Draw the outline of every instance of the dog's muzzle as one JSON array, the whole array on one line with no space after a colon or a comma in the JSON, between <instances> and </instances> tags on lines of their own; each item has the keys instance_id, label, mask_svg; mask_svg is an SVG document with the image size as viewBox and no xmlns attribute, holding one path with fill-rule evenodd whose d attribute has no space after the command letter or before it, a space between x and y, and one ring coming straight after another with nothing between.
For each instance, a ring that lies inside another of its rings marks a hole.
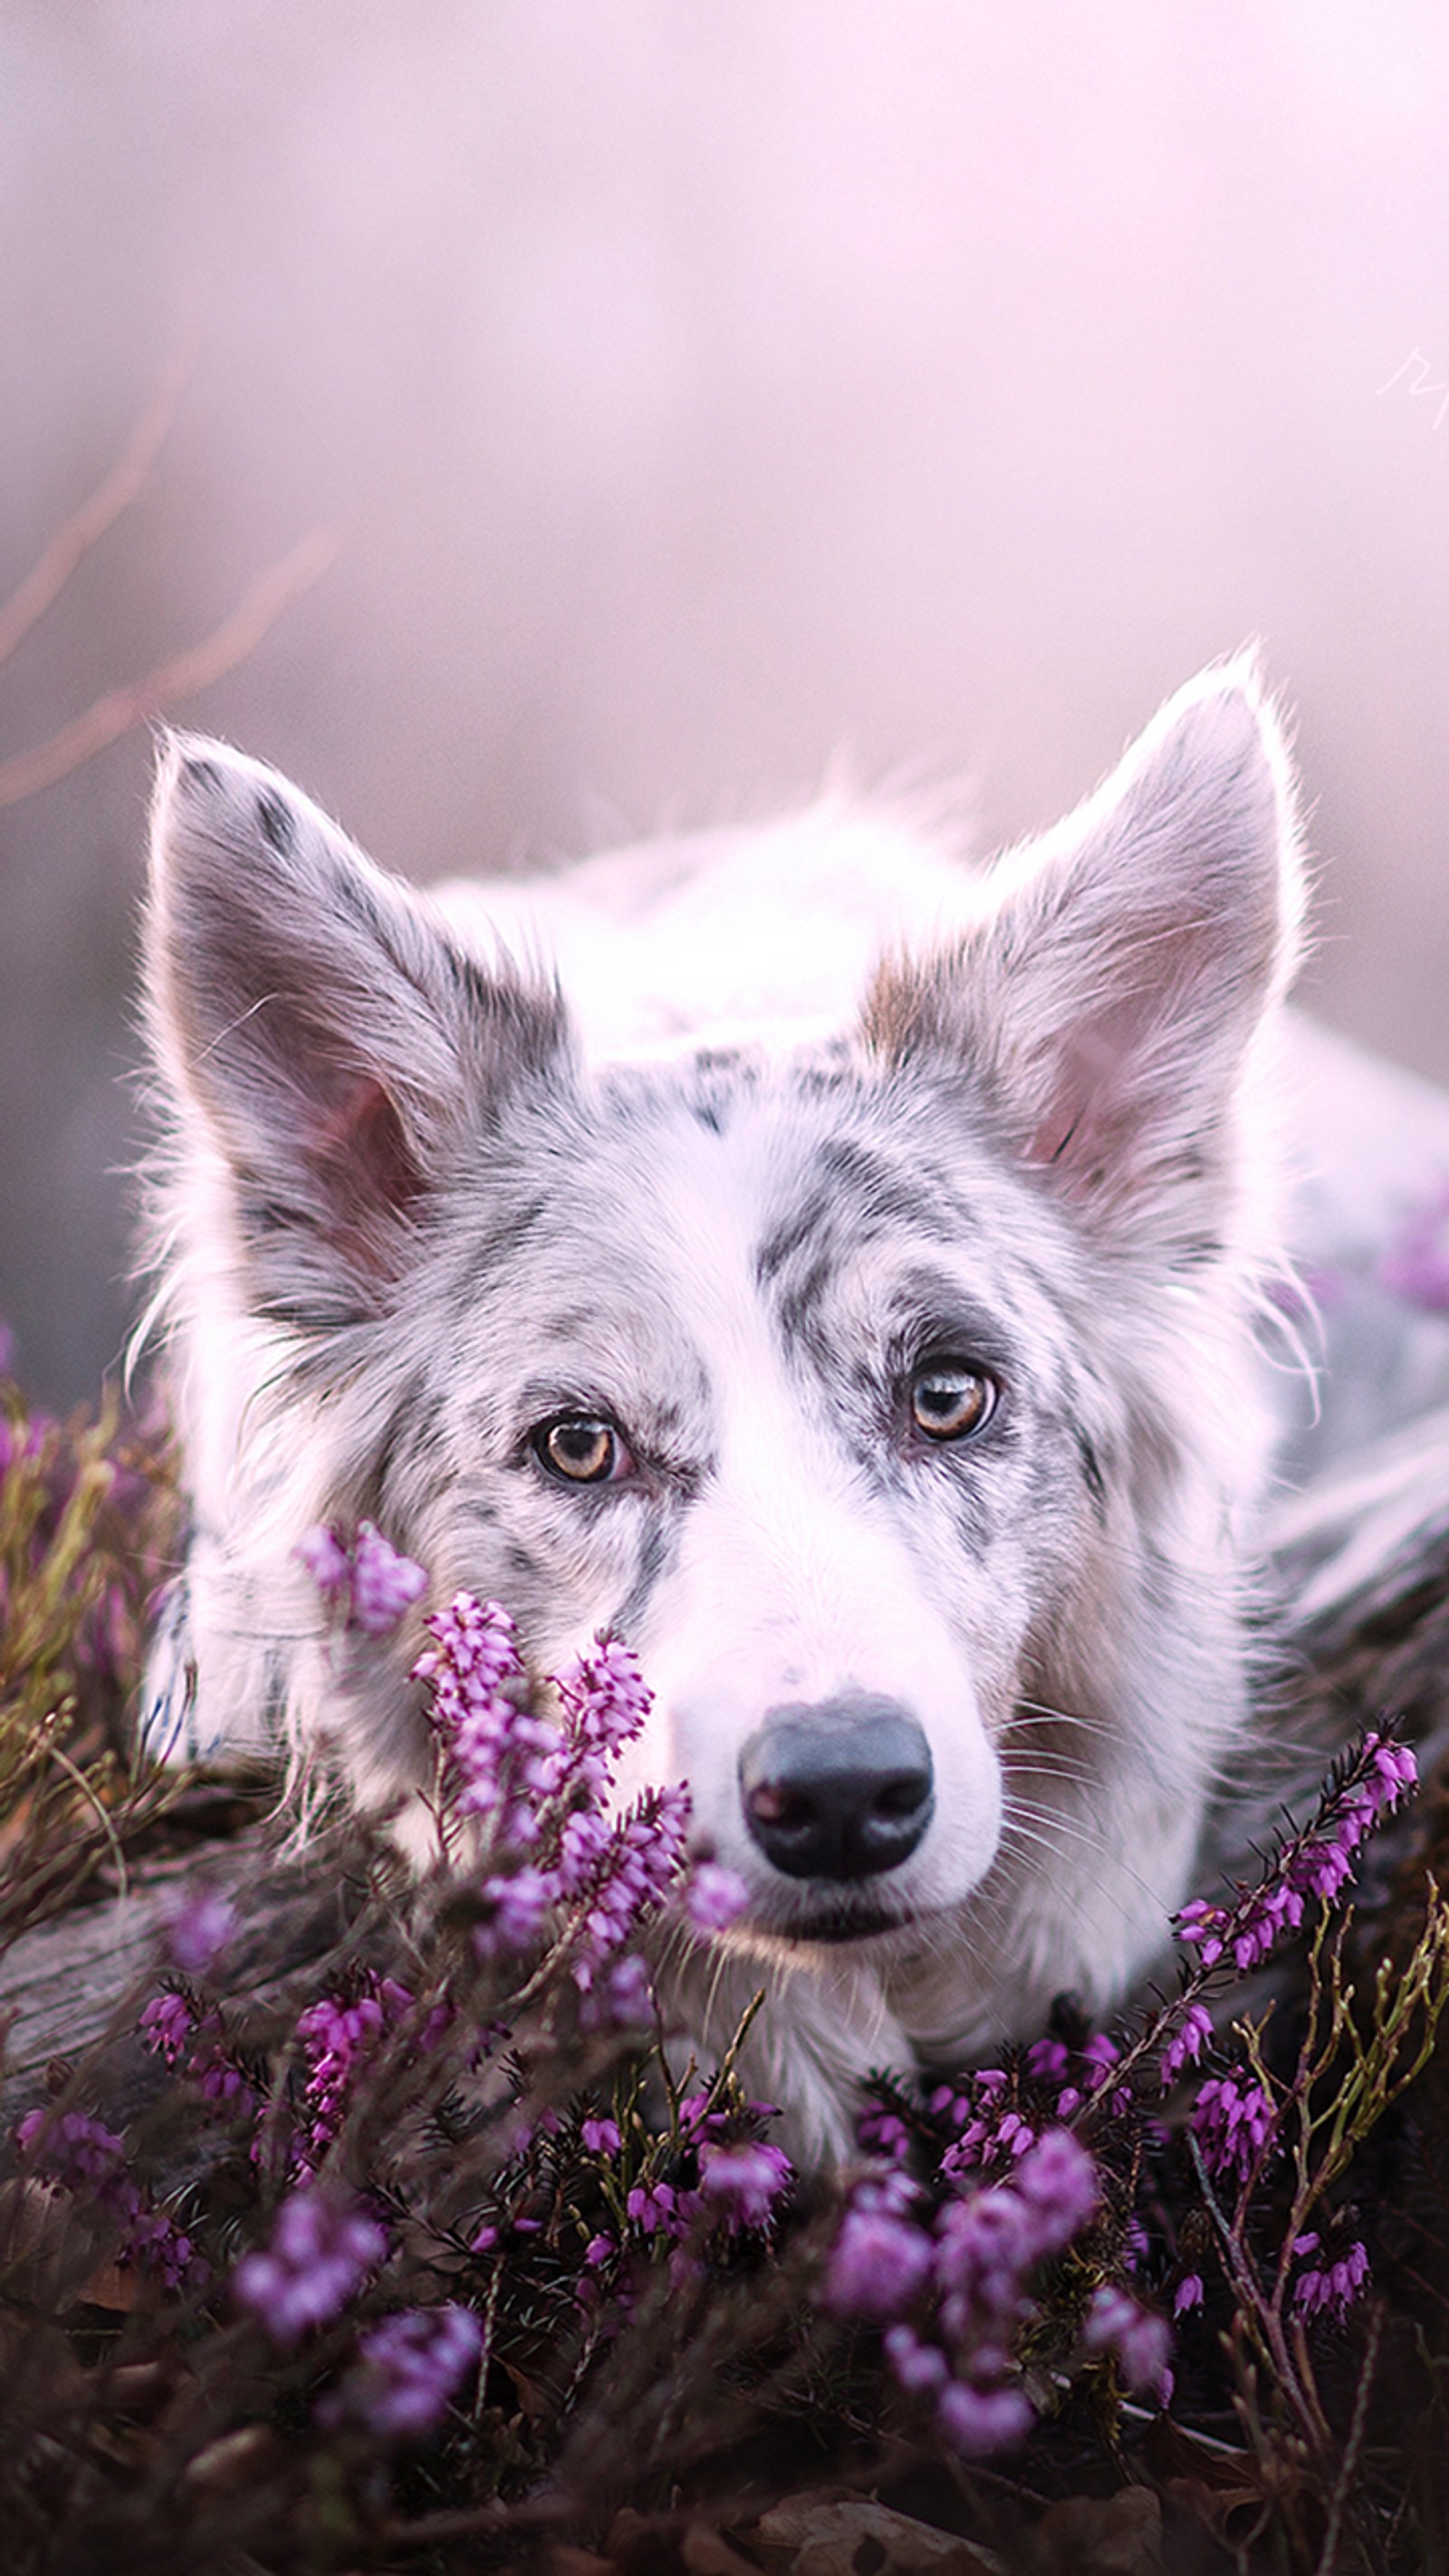
<instances>
[{"instance_id":1,"label":"dog's muzzle","mask_svg":"<svg viewBox=\"0 0 1449 2576\"><path fill-rule=\"evenodd\" d=\"M749 1833L772 1866L788 1877L852 1882L898 1868L917 1850L930 1822L934 1804L932 1761L923 1729L895 1700L850 1692L823 1704L774 1707L740 1754L740 1799Z\"/></svg>"}]
</instances>

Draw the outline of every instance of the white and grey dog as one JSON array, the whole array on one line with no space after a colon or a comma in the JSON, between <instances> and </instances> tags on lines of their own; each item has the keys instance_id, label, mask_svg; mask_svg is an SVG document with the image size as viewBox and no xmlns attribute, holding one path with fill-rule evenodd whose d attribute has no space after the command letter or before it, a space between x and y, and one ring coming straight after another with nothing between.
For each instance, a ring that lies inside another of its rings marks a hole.
<instances>
[{"instance_id":1,"label":"white and grey dog","mask_svg":"<svg viewBox=\"0 0 1449 2576\"><path fill-rule=\"evenodd\" d=\"M1209 1786L1246 1722L1245 1606L1272 1427L1255 1327L1280 1259L1278 1009L1296 957L1303 884L1283 744L1249 663L1210 670L1168 704L1104 786L1055 831L983 870L892 816L826 806L772 830L656 843L549 877L421 895L377 870L281 776L210 741L171 744L157 797L148 954L153 1037L174 1120L160 1255L196 1536L156 1683L211 1741L272 1735L336 1763L367 1805L406 1807L431 1769L412 1663L418 1627L340 1663L295 1548L311 1524L371 1518L431 1572L436 1602L462 1587L506 1604L540 1670L610 1628L637 1650L657 1703L630 1782L687 1778L699 1835L749 1883L749 1914L685 1970L680 2011L707 2046L762 1980L775 1990L754 2067L808 2152L842 2143L852 2084L871 2063L947 2060L1037 2027L1061 1988L1100 2006L1125 1991L1185 1894Z\"/></svg>"}]
</instances>

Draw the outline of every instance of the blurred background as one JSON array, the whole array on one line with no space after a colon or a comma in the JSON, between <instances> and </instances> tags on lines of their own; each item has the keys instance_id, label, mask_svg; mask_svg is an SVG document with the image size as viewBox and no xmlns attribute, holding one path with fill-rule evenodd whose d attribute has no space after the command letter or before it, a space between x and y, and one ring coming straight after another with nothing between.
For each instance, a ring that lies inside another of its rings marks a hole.
<instances>
[{"instance_id":1,"label":"blurred background","mask_svg":"<svg viewBox=\"0 0 1449 2576\"><path fill-rule=\"evenodd\" d=\"M1295 719L1322 887L1311 995L1327 1018L1449 1082L1449 20L1435 0L1041 0L152 0L0 0L0 598L113 466L188 332L200 349L167 438L135 499L0 670L0 763L225 624L253 581L316 529L335 532L335 560L237 664L180 711L290 770L387 864L420 876L577 852L657 825L728 820L806 796L842 756L862 781L965 779L982 849L1051 818L1092 784L1163 695L1204 661L1256 634ZM55 1403L86 1395L124 1337L134 1101L133 931L150 752L142 730L59 782L0 805L0 1301L30 1385Z\"/></svg>"}]
</instances>

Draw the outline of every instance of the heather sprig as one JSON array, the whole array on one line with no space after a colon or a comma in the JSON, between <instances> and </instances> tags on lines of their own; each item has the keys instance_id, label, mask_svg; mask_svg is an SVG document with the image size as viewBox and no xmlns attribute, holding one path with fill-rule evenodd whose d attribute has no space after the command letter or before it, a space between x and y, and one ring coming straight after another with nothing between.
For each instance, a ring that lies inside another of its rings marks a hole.
<instances>
[{"instance_id":1,"label":"heather sprig","mask_svg":"<svg viewBox=\"0 0 1449 2576\"><path fill-rule=\"evenodd\" d=\"M333 2196L317 2184L295 2189L278 2207L268 2247L244 2256L233 2272L232 2285L236 2301L260 2321L275 2344L286 2349L311 2330L330 2322L346 2307L369 2273L381 2263L387 2252L387 2237L377 2222L355 2204Z\"/></svg>"},{"instance_id":2,"label":"heather sprig","mask_svg":"<svg viewBox=\"0 0 1449 2576\"><path fill-rule=\"evenodd\" d=\"M23 2165L104 2215L115 2228L117 2262L154 2272L169 2290L205 2278L205 2268L191 2239L166 2210L157 2207L133 2174L126 2139L81 2109L46 2106L26 2114L15 2129L15 2143Z\"/></svg>"},{"instance_id":3,"label":"heather sprig","mask_svg":"<svg viewBox=\"0 0 1449 2576\"><path fill-rule=\"evenodd\" d=\"M483 2337L482 2321L470 2310L450 2301L439 2307L409 2309L392 2314L359 2339L357 2362L318 2410L322 2422L354 2421L380 2440L418 2440L434 2433L480 2355Z\"/></svg>"},{"instance_id":4,"label":"heather sprig","mask_svg":"<svg viewBox=\"0 0 1449 2576\"><path fill-rule=\"evenodd\" d=\"M410 1607L428 1588L427 1570L395 1548L370 1519L362 1519L350 1544L332 1525L317 1525L305 1533L295 1552L323 1599L341 1612L344 1625L368 1637L381 1638L396 1629Z\"/></svg>"},{"instance_id":5,"label":"heather sprig","mask_svg":"<svg viewBox=\"0 0 1449 2576\"><path fill-rule=\"evenodd\" d=\"M565 1953L574 1985L595 2022L627 2023L651 2012L640 1966L622 1956L639 1927L684 1883L690 1807L684 1786L647 1788L621 1816L608 1812L618 1757L644 1726L652 1697L628 1648L607 1635L550 1682L561 1713L558 1721L534 1707L512 1620L500 1606L461 1594L427 1622L432 1640L413 1668L429 1689L430 1717L440 1748L438 1806L445 1851L456 1850L458 1819L477 1819L483 1852L475 1885L475 1946L482 1958L521 1958L546 1944L546 1956L523 1991L528 1998ZM733 1875L710 1864L695 1910L722 1923L739 1907Z\"/></svg>"},{"instance_id":6,"label":"heather sprig","mask_svg":"<svg viewBox=\"0 0 1449 2576\"><path fill-rule=\"evenodd\" d=\"M1313 1897L1330 1906L1343 1892L1353 1874L1356 1853L1374 1827L1412 1792L1418 1777L1412 1750L1372 1730L1364 1736L1339 1778L1331 1781L1309 1826L1283 1840L1269 1869L1255 1888L1239 1888L1231 1905L1192 1900L1175 1918L1178 1941L1195 1949L1205 1970L1228 1958L1240 1975L1265 1962L1284 1933L1296 1931L1303 1922L1306 1903Z\"/></svg>"},{"instance_id":7,"label":"heather sprig","mask_svg":"<svg viewBox=\"0 0 1449 2576\"><path fill-rule=\"evenodd\" d=\"M1021 2370L1023 2340L1044 2322L1041 2274L1091 2225L1102 2199L1102 2179L1092 2154L1064 2127L1048 2127L1029 2139L998 2180L951 2165L951 2187L934 2212L899 2164L856 2185L826 2259L819 2295L827 2310L886 2324L885 2355L903 2392L930 2398L938 2428L953 2447L973 2456L1013 2444L1029 2432L1036 2409ZM1160 2323L1119 2291L1120 2317L1134 2320L1135 2352L1144 2350ZM1105 2330L1080 2336L1084 2356L1114 2339Z\"/></svg>"}]
</instances>

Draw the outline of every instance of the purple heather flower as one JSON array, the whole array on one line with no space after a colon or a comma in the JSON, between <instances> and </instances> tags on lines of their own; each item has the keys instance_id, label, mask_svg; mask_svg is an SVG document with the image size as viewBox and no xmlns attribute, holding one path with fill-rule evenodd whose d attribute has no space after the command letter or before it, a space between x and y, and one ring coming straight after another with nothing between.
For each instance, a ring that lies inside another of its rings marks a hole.
<instances>
[{"instance_id":1,"label":"purple heather flower","mask_svg":"<svg viewBox=\"0 0 1449 2576\"><path fill-rule=\"evenodd\" d=\"M861 2211L883 2212L894 2217L908 2216L921 2196L919 2187L906 2169L899 2163L887 2168L877 2170L858 2184L852 2195L852 2206Z\"/></svg>"},{"instance_id":2,"label":"purple heather flower","mask_svg":"<svg viewBox=\"0 0 1449 2576\"><path fill-rule=\"evenodd\" d=\"M140 2028L147 2048L161 2056L168 2067L175 2067L181 2059L196 2023L196 2015L186 1997L172 1990L166 1990L146 2005L140 2017Z\"/></svg>"},{"instance_id":3,"label":"purple heather flower","mask_svg":"<svg viewBox=\"0 0 1449 2576\"><path fill-rule=\"evenodd\" d=\"M172 2068L179 2068L209 2101L245 2108L254 2107L256 2096L249 2081L228 2050L219 2016L214 2008L199 2015L190 1999L173 1989L165 1989L144 2008L138 2026L146 2046Z\"/></svg>"},{"instance_id":4,"label":"purple heather flower","mask_svg":"<svg viewBox=\"0 0 1449 2576\"><path fill-rule=\"evenodd\" d=\"M884 2337L884 2349L899 2385L910 2393L935 2392L943 2386L948 2376L948 2365L945 2355L936 2346L923 2342L907 2324L899 2323L889 2327Z\"/></svg>"},{"instance_id":5,"label":"purple heather flower","mask_svg":"<svg viewBox=\"0 0 1449 2576\"><path fill-rule=\"evenodd\" d=\"M376 1638L391 1633L411 1605L427 1588L427 1570L395 1549L370 1520L362 1520L350 1550L333 1528L318 1524L305 1533L294 1552L327 1601L345 1600L348 1625Z\"/></svg>"},{"instance_id":6,"label":"purple heather flower","mask_svg":"<svg viewBox=\"0 0 1449 2576\"><path fill-rule=\"evenodd\" d=\"M1083 2342L1087 2349L1112 2353L1125 2381L1135 2391L1160 2393L1166 2373L1172 2340L1166 2320L1143 2307L1122 2289L1103 2285L1094 2293L1083 2330Z\"/></svg>"},{"instance_id":7,"label":"purple heather flower","mask_svg":"<svg viewBox=\"0 0 1449 2576\"><path fill-rule=\"evenodd\" d=\"M374 1978L368 1989L349 2002L326 1996L301 2014L296 2029L308 2059L308 2072L304 2095L305 2127L295 2150L295 2170L300 2177L312 2171L338 2133L359 2068L374 2049L385 2029L399 2020L412 2006L412 1994L394 1980Z\"/></svg>"},{"instance_id":8,"label":"purple heather flower","mask_svg":"<svg viewBox=\"0 0 1449 2576\"><path fill-rule=\"evenodd\" d=\"M585 2250L584 2261L589 2268L596 2269L613 2259L618 2251L617 2241L609 2234L600 2232L591 2238Z\"/></svg>"},{"instance_id":9,"label":"purple heather flower","mask_svg":"<svg viewBox=\"0 0 1449 2576\"><path fill-rule=\"evenodd\" d=\"M319 1523L308 1530L298 1544L294 1553L309 1575L318 1591L328 1598L340 1593L348 1586L351 1576L351 1558L332 1528Z\"/></svg>"},{"instance_id":10,"label":"purple heather flower","mask_svg":"<svg viewBox=\"0 0 1449 2576\"><path fill-rule=\"evenodd\" d=\"M1034 2258L1063 2249L1088 2221L1100 2200L1100 2182L1095 2162L1084 2146L1065 2129L1045 2130L1037 2144L1020 2160L1013 2178L1013 2188L1027 2203L1034 2217Z\"/></svg>"},{"instance_id":11,"label":"purple heather flower","mask_svg":"<svg viewBox=\"0 0 1449 2576\"><path fill-rule=\"evenodd\" d=\"M1024 2440L1035 2419L1026 2394L1017 2386L974 2387L955 2380L940 2390L936 2406L937 2423L943 2435L958 2449L970 2456L981 2456Z\"/></svg>"},{"instance_id":12,"label":"purple heather flower","mask_svg":"<svg viewBox=\"0 0 1449 2576\"><path fill-rule=\"evenodd\" d=\"M422 1566L394 1549L371 1521L363 1520L358 1527L351 1572L350 1623L372 1637L389 1634L427 1587L429 1577Z\"/></svg>"},{"instance_id":13,"label":"purple heather flower","mask_svg":"<svg viewBox=\"0 0 1449 2576\"><path fill-rule=\"evenodd\" d=\"M586 2028L627 2029L648 2025L655 2018L655 1999L648 1969L643 1959L631 1954L611 1963L601 1981L595 1980L582 1993L581 2020Z\"/></svg>"},{"instance_id":14,"label":"purple heather flower","mask_svg":"<svg viewBox=\"0 0 1449 2576\"><path fill-rule=\"evenodd\" d=\"M1204 2286L1201 2276L1195 2272L1182 2276L1175 2290L1173 2302L1173 2314L1174 2320L1201 2307L1204 2300Z\"/></svg>"},{"instance_id":15,"label":"purple heather flower","mask_svg":"<svg viewBox=\"0 0 1449 2576\"><path fill-rule=\"evenodd\" d=\"M1247 2181L1260 2157L1272 2143L1278 2119L1269 2095L1255 2079L1231 2074L1207 2079L1199 2089L1191 2123L1207 2167L1215 2173L1235 2174L1240 2181Z\"/></svg>"},{"instance_id":16,"label":"purple heather flower","mask_svg":"<svg viewBox=\"0 0 1449 2576\"><path fill-rule=\"evenodd\" d=\"M1418 1769L1410 1749L1372 1732L1364 1738L1345 1784L1327 1800L1310 1830L1286 1844L1276 1872L1253 1891L1241 1891L1234 1907L1193 1900L1175 1917L1177 1940L1197 1949L1203 1968L1211 1968L1230 1953L1238 1973L1246 1973L1268 1957L1281 1936L1301 1926L1306 1898L1335 1903L1353 1874L1353 1855L1378 1821L1414 1788Z\"/></svg>"},{"instance_id":17,"label":"purple heather flower","mask_svg":"<svg viewBox=\"0 0 1449 2576\"><path fill-rule=\"evenodd\" d=\"M1035 2078L1059 2080L1066 2077L1070 2068L1070 2052L1064 2042L1049 2038L1038 2041L1028 2048L1024 2062L1028 2073Z\"/></svg>"},{"instance_id":18,"label":"purple heather flower","mask_svg":"<svg viewBox=\"0 0 1449 2576\"><path fill-rule=\"evenodd\" d=\"M56 2114L44 2106L23 2117L14 2134L21 2157L72 2193L89 2196L123 2224L116 2255L122 2264L137 2263L160 2274L170 2288L203 2271L191 2242L165 2213L148 2207L127 2169L125 2140L88 2115L75 2111Z\"/></svg>"},{"instance_id":19,"label":"purple heather flower","mask_svg":"<svg viewBox=\"0 0 1449 2576\"><path fill-rule=\"evenodd\" d=\"M1078 2053L1088 2070L1085 2080L1087 2090L1093 2090L1104 2082L1119 2060L1121 2053L1119 2046L1105 2032L1093 2032L1083 2043Z\"/></svg>"},{"instance_id":20,"label":"purple heather flower","mask_svg":"<svg viewBox=\"0 0 1449 2576\"><path fill-rule=\"evenodd\" d=\"M946 2297L942 2320L952 2340L969 2340L983 2316L1014 2321L1027 2313L1029 2303L1024 2294L1024 2277L1035 2257L1037 2237L1035 2216L1025 2199L1008 2185L989 2186L945 2208L937 2222L936 2280Z\"/></svg>"},{"instance_id":21,"label":"purple heather flower","mask_svg":"<svg viewBox=\"0 0 1449 2576\"><path fill-rule=\"evenodd\" d=\"M700 2190L706 2201L713 2204L731 2226L766 2226L773 2216L775 2204L793 2180L793 2167L783 2151L765 2142L751 2142L730 2146L706 2142L699 2151Z\"/></svg>"},{"instance_id":22,"label":"purple heather flower","mask_svg":"<svg viewBox=\"0 0 1449 2576\"><path fill-rule=\"evenodd\" d=\"M601 1634L591 1654L580 1656L553 1681L567 1713L571 1775L597 1797L608 1787L616 1754L642 1731L653 1698L640 1673L636 1658L620 1639Z\"/></svg>"},{"instance_id":23,"label":"purple heather flower","mask_svg":"<svg viewBox=\"0 0 1449 2576\"><path fill-rule=\"evenodd\" d=\"M621 2146L621 2136L617 2123L610 2117L589 2117L582 2122L580 2133L581 2143L586 2150L593 2153L619 2153Z\"/></svg>"},{"instance_id":24,"label":"purple heather flower","mask_svg":"<svg viewBox=\"0 0 1449 2576\"><path fill-rule=\"evenodd\" d=\"M837 2313L885 2319L898 2318L917 2296L930 2275L934 2258L931 2241L920 2228L889 2212L855 2207L846 2212L828 2260L820 2292L821 2303Z\"/></svg>"},{"instance_id":25,"label":"purple heather flower","mask_svg":"<svg viewBox=\"0 0 1449 2576\"><path fill-rule=\"evenodd\" d=\"M172 1959L183 1975L203 1978L236 1929L236 1907L218 1892L204 1889L196 1892L172 1916L167 1927L167 1939Z\"/></svg>"},{"instance_id":26,"label":"purple heather flower","mask_svg":"<svg viewBox=\"0 0 1449 2576\"><path fill-rule=\"evenodd\" d=\"M481 1958L526 1951L536 1938L558 1891L553 1875L525 1866L511 1875L486 1878L479 1891L480 1903L489 1910L473 1927L473 1946Z\"/></svg>"},{"instance_id":27,"label":"purple heather flower","mask_svg":"<svg viewBox=\"0 0 1449 2576\"><path fill-rule=\"evenodd\" d=\"M1295 2280L1293 2298L1294 2310L1301 2316L1321 2315L1341 2319L1360 2294L1367 2281L1370 2267L1365 2246L1355 2240L1340 2259L1330 2265L1320 2263L1304 2267ZM1295 2240L1294 2253L1318 2251L1320 2242L1315 2233Z\"/></svg>"},{"instance_id":28,"label":"purple heather flower","mask_svg":"<svg viewBox=\"0 0 1449 2576\"><path fill-rule=\"evenodd\" d=\"M984 2338L1005 2348L1014 2327L1031 2313L1028 2279L1039 2262L1061 2251L1089 2220L1100 2198L1100 2182L1093 2158L1069 2132L1051 2129L1020 2158L1009 2180L976 2191L945 2207L936 2223L935 2279L942 2296L941 2323L948 2341L968 2352L979 2369Z\"/></svg>"},{"instance_id":29,"label":"purple heather flower","mask_svg":"<svg viewBox=\"0 0 1449 2576\"><path fill-rule=\"evenodd\" d=\"M1290 1881L1302 1894L1315 1896L1328 1905L1335 1902L1352 1875L1353 1866L1350 1847L1342 1841L1311 1838L1290 1856L1286 1870Z\"/></svg>"},{"instance_id":30,"label":"purple heather flower","mask_svg":"<svg viewBox=\"0 0 1449 2576\"><path fill-rule=\"evenodd\" d=\"M659 1902L683 1866L690 1805L688 1790L681 1786L644 1792L636 1808L612 1828L593 1883L586 1893L582 1945L573 1965L574 1980L584 1992L593 1988L598 1967L627 1942L644 1914Z\"/></svg>"},{"instance_id":31,"label":"purple heather flower","mask_svg":"<svg viewBox=\"0 0 1449 2576\"><path fill-rule=\"evenodd\" d=\"M482 2343L482 2326L474 2312L452 2302L435 2309L411 2309L390 2316L359 2340L359 2363L344 2383L341 2409L380 2437L417 2438L435 2429L464 2377L477 2363Z\"/></svg>"},{"instance_id":32,"label":"purple heather flower","mask_svg":"<svg viewBox=\"0 0 1449 2576\"><path fill-rule=\"evenodd\" d=\"M165 2213L136 2206L118 2255L123 2264L137 2263L158 2274L168 2288L175 2289L188 2279L194 2282L206 2279L207 2267L198 2256L190 2237Z\"/></svg>"},{"instance_id":33,"label":"purple heather flower","mask_svg":"<svg viewBox=\"0 0 1449 2576\"><path fill-rule=\"evenodd\" d=\"M1176 1937L1181 1943L1197 1948L1204 1967L1211 1967L1222 1957L1229 1918L1225 1910L1197 1898L1182 1906L1174 1920Z\"/></svg>"},{"instance_id":34,"label":"purple heather flower","mask_svg":"<svg viewBox=\"0 0 1449 2576\"><path fill-rule=\"evenodd\" d=\"M492 1848L499 1852L529 1848L538 1840L541 1804L559 1788L567 1753L562 1729L528 1708L526 1681L512 1619L496 1602L479 1604L470 1594L460 1592L446 1609L431 1616L426 1623L434 1641L413 1664L412 1675L431 1686L430 1719L446 1755L451 1803L457 1815L488 1818Z\"/></svg>"},{"instance_id":35,"label":"purple heather flower","mask_svg":"<svg viewBox=\"0 0 1449 2576\"><path fill-rule=\"evenodd\" d=\"M645 2234L652 2234L662 2229L676 2234L679 2196L670 2184L659 2182L650 2186L636 2185L627 2196L626 2213Z\"/></svg>"},{"instance_id":36,"label":"purple heather flower","mask_svg":"<svg viewBox=\"0 0 1449 2576\"><path fill-rule=\"evenodd\" d=\"M313 2327L328 2322L345 2306L367 2273L383 2259L388 2246L382 2229L356 2207L337 2202L316 2186L306 2186L292 2193L278 2208L269 2249L246 2255L237 2265L232 2280L237 2300L261 2320L274 2341L285 2349Z\"/></svg>"},{"instance_id":37,"label":"purple heather flower","mask_svg":"<svg viewBox=\"0 0 1449 2576\"><path fill-rule=\"evenodd\" d=\"M1181 2025L1165 2045L1160 2062L1160 2079L1163 2091L1168 2090L1185 2067L1199 2062L1204 2048L1212 2039L1213 2027L1210 2013L1204 2005L1195 2002L1187 2007Z\"/></svg>"},{"instance_id":38,"label":"purple heather flower","mask_svg":"<svg viewBox=\"0 0 1449 2576\"><path fill-rule=\"evenodd\" d=\"M98 2121L76 2110L55 2115L47 2106L29 2112L18 2124L14 2135L21 2155L71 2191L90 2187L102 2197L124 2177L126 2160L125 2140Z\"/></svg>"},{"instance_id":39,"label":"purple heather flower","mask_svg":"<svg viewBox=\"0 0 1449 2576\"><path fill-rule=\"evenodd\" d=\"M749 1902L749 1892L743 1877L723 1864L702 1860L695 1866L684 1892L685 1910L692 1925L700 1932L711 1933L725 1929L744 1912Z\"/></svg>"}]
</instances>

